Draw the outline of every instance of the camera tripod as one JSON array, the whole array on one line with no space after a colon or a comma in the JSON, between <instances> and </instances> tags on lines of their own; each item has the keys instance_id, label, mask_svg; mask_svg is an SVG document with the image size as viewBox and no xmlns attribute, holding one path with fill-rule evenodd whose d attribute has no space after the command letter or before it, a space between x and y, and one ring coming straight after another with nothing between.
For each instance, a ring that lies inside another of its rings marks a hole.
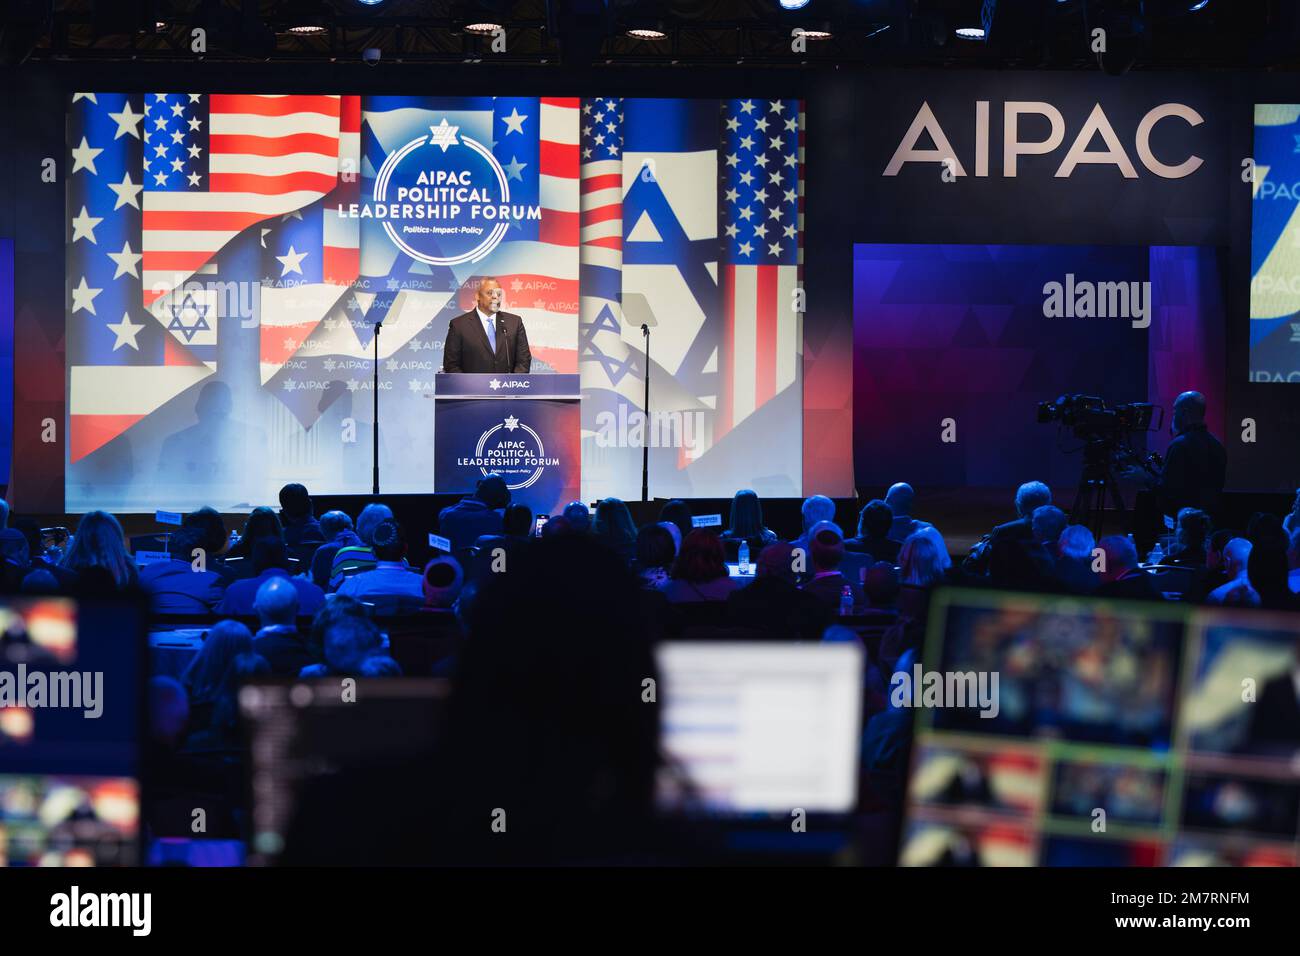
<instances>
[{"instance_id":1,"label":"camera tripod","mask_svg":"<svg viewBox=\"0 0 1300 956\"><path fill-rule=\"evenodd\" d=\"M1113 468L1116 447L1112 440L1101 438L1089 440L1084 449L1082 476L1070 514L1071 523L1086 525L1093 534L1095 539L1100 540L1108 493L1116 510L1123 519L1127 511Z\"/></svg>"}]
</instances>

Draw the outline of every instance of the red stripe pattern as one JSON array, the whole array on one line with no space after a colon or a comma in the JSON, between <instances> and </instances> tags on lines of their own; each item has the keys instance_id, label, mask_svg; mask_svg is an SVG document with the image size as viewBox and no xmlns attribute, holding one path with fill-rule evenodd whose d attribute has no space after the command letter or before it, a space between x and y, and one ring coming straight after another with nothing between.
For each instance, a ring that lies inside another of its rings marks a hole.
<instances>
[{"instance_id":1,"label":"red stripe pattern","mask_svg":"<svg viewBox=\"0 0 1300 956\"><path fill-rule=\"evenodd\" d=\"M252 95L152 94L147 97L142 252L144 303L148 306L200 269L235 235L258 222L302 208L334 191L339 182L340 135L360 130L359 98L318 95ZM351 267L350 256L333 267L346 273Z\"/></svg>"}]
</instances>

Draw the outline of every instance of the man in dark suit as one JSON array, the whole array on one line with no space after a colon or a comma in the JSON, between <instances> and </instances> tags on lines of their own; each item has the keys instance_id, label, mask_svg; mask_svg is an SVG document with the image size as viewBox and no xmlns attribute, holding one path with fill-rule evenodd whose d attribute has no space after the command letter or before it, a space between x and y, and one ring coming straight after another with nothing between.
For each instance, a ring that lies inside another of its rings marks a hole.
<instances>
[{"instance_id":1,"label":"man in dark suit","mask_svg":"<svg viewBox=\"0 0 1300 956\"><path fill-rule=\"evenodd\" d=\"M1125 469L1122 475L1142 482L1148 490L1139 493L1134 510L1134 536L1140 549L1148 550L1159 535L1164 533L1163 516L1177 516L1184 507L1196 508L1218 518L1218 507L1225 482L1226 454L1224 447L1208 430L1205 422L1207 405L1204 395L1193 390L1179 394L1173 405L1171 429L1175 437L1166 450L1164 466L1159 476L1152 476L1135 465Z\"/></svg>"},{"instance_id":2,"label":"man in dark suit","mask_svg":"<svg viewBox=\"0 0 1300 956\"><path fill-rule=\"evenodd\" d=\"M503 293L499 282L491 277L482 283L477 291L475 309L454 318L450 322L444 348L444 372L495 373L528 373L531 367L531 353L521 316L501 311Z\"/></svg>"},{"instance_id":3,"label":"man in dark suit","mask_svg":"<svg viewBox=\"0 0 1300 956\"><path fill-rule=\"evenodd\" d=\"M1092 592L1099 597L1104 597L1160 601L1164 599L1153 578L1140 567L1137 551L1132 541L1124 535L1112 535L1102 539L1098 545L1105 555L1105 569L1099 573L1101 584Z\"/></svg>"}]
</instances>

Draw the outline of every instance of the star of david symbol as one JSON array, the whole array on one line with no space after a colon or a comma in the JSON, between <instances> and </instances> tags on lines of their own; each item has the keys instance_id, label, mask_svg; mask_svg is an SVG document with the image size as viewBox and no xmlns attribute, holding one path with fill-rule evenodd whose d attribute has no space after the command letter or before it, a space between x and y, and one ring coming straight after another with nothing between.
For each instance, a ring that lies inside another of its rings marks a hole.
<instances>
[{"instance_id":1,"label":"star of david symbol","mask_svg":"<svg viewBox=\"0 0 1300 956\"><path fill-rule=\"evenodd\" d=\"M172 315L172 319L166 328L170 331L178 332L183 335L187 344L191 343L195 334L201 331L211 331L206 318L210 306L196 302L191 294L187 293L179 305L174 303L168 307ZM182 319L182 315L192 314L198 317L193 325L186 325Z\"/></svg>"},{"instance_id":2,"label":"star of david symbol","mask_svg":"<svg viewBox=\"0 0 1300 956\"><path fill-rule=\"evenodd\" d=\"M501 384L499 380L494 378L489 383L489 387L493 390L499 390Z\"/></svg>"},{"instance_id":3,"label":"star of david symbol","mask_svg":"<svg viewBox=\"0 0 1300 956\"><path fill-rule=\"evenodd\" d=\"M516 430L519 426L519 420L514 416L508 416L504 421L504 427L508 430Z\"/></svg>"},{"instance_id":4,"label":"star of david symbol","mask_svg":"<svg viewBox=\"0 0 1300 956\"><path fill-rule=\"evenodd\" d=\"M431 126L430 144L439 146L445 154L450 146L457 144L457 134L459 127L449 125L445 117L438 126Z\"/></svg>"}]
</instances>

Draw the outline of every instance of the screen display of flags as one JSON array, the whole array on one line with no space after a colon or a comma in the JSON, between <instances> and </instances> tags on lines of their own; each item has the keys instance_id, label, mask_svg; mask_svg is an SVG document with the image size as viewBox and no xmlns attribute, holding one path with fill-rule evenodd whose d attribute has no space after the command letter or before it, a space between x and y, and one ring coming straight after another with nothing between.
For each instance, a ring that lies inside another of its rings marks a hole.
<instances>
[{"instance_id":1,"label":"screen display of flags","mask_svg":"<svg viewBox=\"0 0 1300 956\"><path fill-rule=\"evenodd\" d=\"M582 101L582 295L580 357L583 390L584 496L640 494L641 447L627 438L641 413L646 365L643 325L650 329L650 419L645 425L656 496L725 496L746 485L769 495L799 495L801 488L800 448L802 423L801 381L802 303L798 291L802 259L803 127L801 104L796 100L626 100L604 97Z\"/></svg>"},{"instance_id":2,"label":"screen display of flags","mask_svg":"<svg viewBox=\"0 0 1300 956\"><path fill-rule=\"evenodd\" d=\"M803 119L797 100L626 100L618 98L294 95L163 92L142 94L76 93L69 100L67 202L68 509L179 510L204 504L237 509L268 501L285 481L303 481L322 494L368 489L376 370L383 404L379 433L385 492L427 493L433 468L432 397L448 321L471 307L478 283L491 276L503 284L506 310L523 316L537 371L579 372L583 383L583 494L633 496L639 489L640 440L652 443L659 494L727 494L759 475L760 492L799 494L800 400L800 313L793 307L802 259ZM433 231L394 226L368 214L385 182L414 186L414 169L393 169L412 148L434 148L439 138L498 173L518 214L482 254L432 238L394 239ZM653 428L629 435L630 413L638 412L649 367ZM650 328L650 363L640 327Z\"/></svg>"}]
</instances>

